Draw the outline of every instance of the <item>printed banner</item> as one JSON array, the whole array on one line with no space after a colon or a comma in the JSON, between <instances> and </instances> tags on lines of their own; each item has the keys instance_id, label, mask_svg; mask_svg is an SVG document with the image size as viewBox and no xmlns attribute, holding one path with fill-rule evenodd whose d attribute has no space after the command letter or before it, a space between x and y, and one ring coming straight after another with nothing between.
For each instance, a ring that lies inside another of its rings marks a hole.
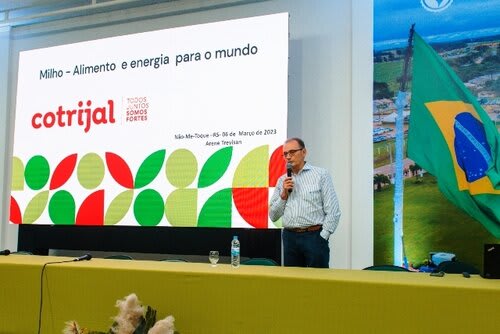
<instances>
[{"instance_id":1,"label":"printed banner","mask_svg":"<svg viewBox=\"0 0 500 334\"><path fill-rule=\"evenodd\" d=\"M374 4L373 150L374 222L374 264L380 265L390 263L415 271L438 271L439 256L464 262L476 268L482 268L484 244L499 243L499 168L500 90L498 69L500 34L499 0L446 0L442 1L426 0L414 1L376 0ZM410 39L410 60L405 64ZM403 127L398 129L395 122L402 119ZM398 192L398 180L403 191Z\"/></svg>"}]
</instances>

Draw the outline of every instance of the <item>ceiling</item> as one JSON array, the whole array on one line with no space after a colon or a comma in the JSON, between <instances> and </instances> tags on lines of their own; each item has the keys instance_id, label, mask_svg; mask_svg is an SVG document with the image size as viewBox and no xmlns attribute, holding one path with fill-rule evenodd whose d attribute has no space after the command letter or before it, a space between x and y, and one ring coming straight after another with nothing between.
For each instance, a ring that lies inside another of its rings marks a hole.
<instances>
[{"instance_id":1,"label":"ceiling","mask_svg":"<svg viewBox=\"0 0 500 334\"><path fill-rule=\"evenodd\" d=\"M54 20L105 12L113 11L165 2L179 1L181 0L63 0L0 0L0 27L10 26L11 27L26 25Z\"/></svg>"}]
</instances>

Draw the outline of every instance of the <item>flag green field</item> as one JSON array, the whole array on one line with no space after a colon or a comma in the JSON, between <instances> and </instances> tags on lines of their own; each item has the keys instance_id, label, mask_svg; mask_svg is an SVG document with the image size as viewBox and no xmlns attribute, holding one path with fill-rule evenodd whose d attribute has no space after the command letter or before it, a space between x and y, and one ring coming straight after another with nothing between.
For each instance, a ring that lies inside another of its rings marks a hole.
<instances>
[{"instance_id":1,"label":"flag green field","mask_svg":"<svg viewBox=\"0 0 500 334\"><path fill-rule=\"evenodd\" d=\"M495 238L500 238L500 134L486 112L482 109L477 100L468 90L460 79L446 63L416 32L414 42L411 111L408 141L408 156L427 171L437 178L439 188L446 198L482 224Z\"/></svg>"}]
</instances>

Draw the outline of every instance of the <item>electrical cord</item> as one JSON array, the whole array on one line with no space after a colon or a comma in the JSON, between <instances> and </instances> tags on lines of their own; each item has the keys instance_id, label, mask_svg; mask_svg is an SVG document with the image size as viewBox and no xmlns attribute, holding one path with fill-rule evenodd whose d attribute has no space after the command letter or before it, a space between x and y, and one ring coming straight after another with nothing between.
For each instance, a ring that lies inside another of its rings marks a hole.
<instances>
[{"instance_id":1,"label":"electrical cord","mask_svg":"<svg viewBox=\"0 0 500 334\"><path fill-rule=\"evenodd\" d=\"M40 280L40 298L39 307L38 324L38 328L37 333L40 334L41 330L42 322L43 298L43 279L46 266L50 264L56 264L72 262L80 261L85 260L89 260L93 257L89 254L85 254L85 255L75 258L71 260L58 261L48 262L44 264L41 271Z\"/></svg>"}]
</instances>

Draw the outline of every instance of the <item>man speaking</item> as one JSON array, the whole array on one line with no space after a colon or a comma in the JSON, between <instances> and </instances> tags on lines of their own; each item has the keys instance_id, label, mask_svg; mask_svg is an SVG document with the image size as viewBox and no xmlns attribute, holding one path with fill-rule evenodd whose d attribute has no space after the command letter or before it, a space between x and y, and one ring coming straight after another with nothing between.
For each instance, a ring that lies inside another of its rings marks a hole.
<instances>
[{"instance_id":1,"label":"man speaking","mask_svg":"<svg viewBox=\"0 0 500 334\"><path fill-rule=\"evenodd\" d=\"M307 151L303 140L299 138L291 138L286 140L283 146L283 155L287 163L287 173L281 176L278 181L270 202L269 213L270 219L274 222L283 216L283 234L284 262L285 266L329 268L330 251L328 238L337 228L341 213L331 177L326 169L313 166L305 161Z\"/></svg>"}]
</instances>

